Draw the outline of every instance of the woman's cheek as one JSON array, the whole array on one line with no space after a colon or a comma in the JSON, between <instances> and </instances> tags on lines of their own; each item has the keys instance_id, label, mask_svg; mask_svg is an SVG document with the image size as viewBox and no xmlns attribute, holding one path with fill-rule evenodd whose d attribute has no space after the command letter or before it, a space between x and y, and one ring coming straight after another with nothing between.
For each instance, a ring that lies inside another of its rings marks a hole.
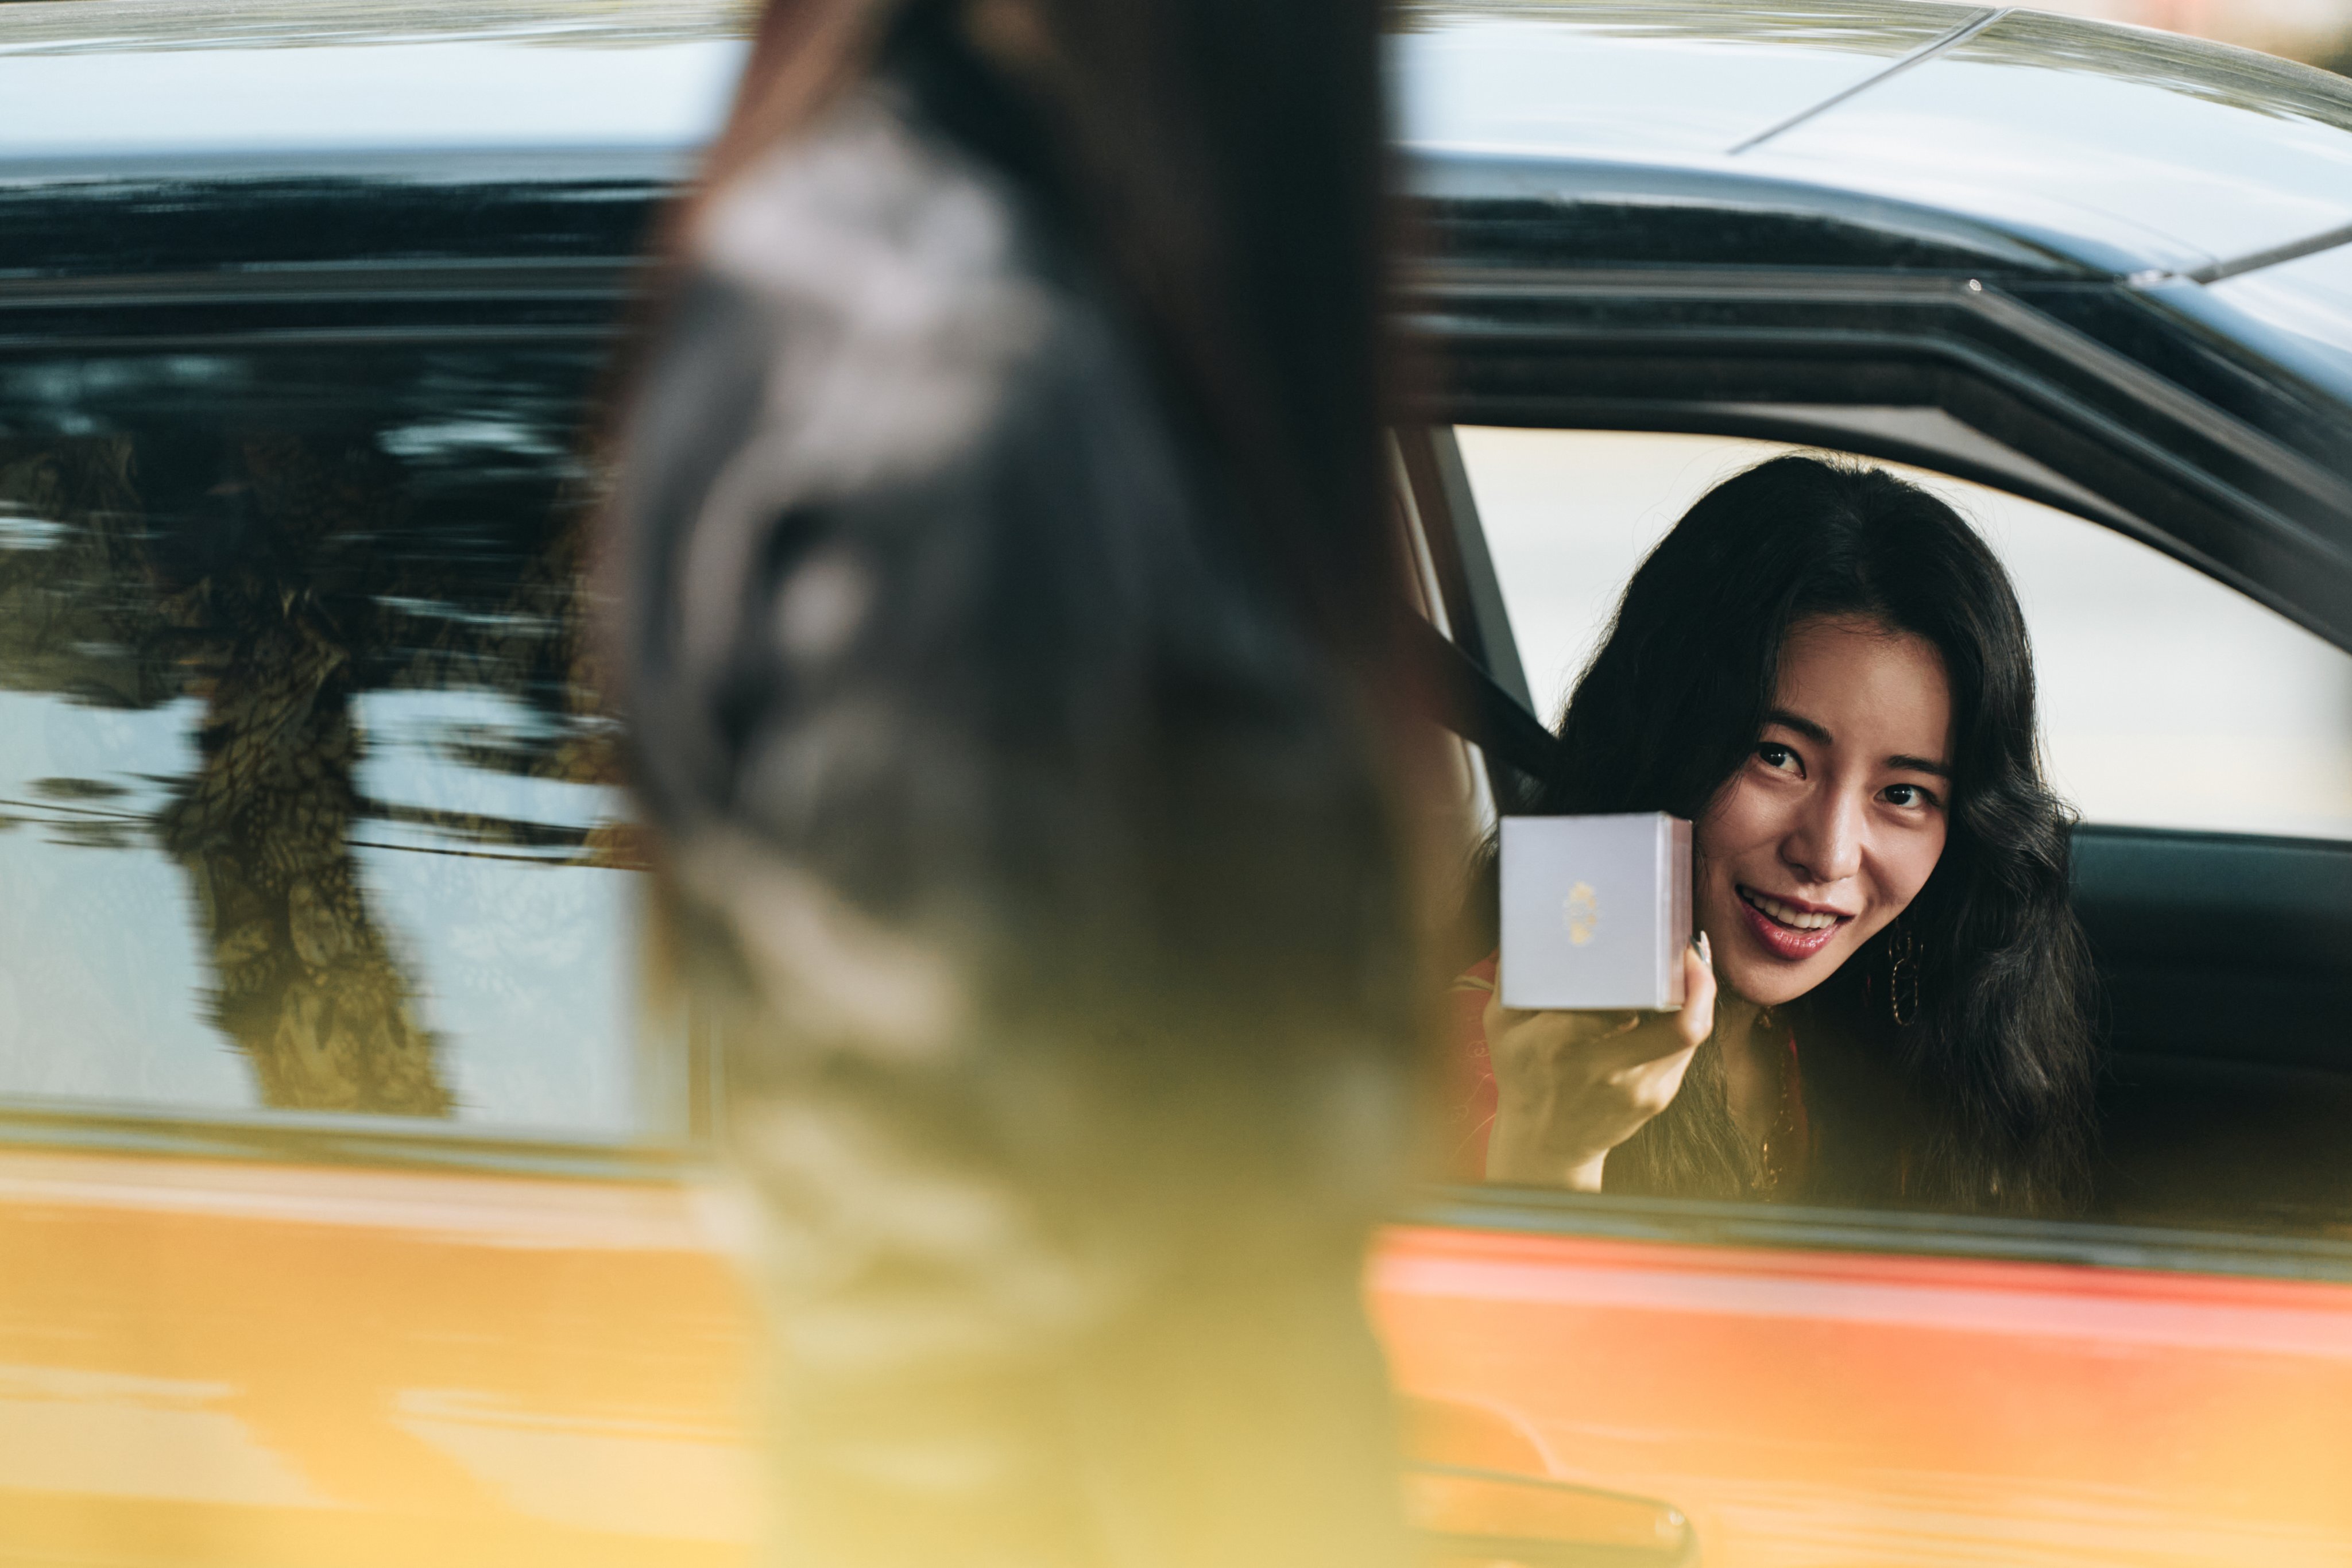
<instances>
[{"instance_id":1,"label":"woman's cheek","mask_svg":"<svg viewBox=\"0 0 2352 1568\"><path fill-rule=\"evenodd\" d=\"M1697 854L1720 863L1774 836L1777 811L1769 791L1758 786L1748 769L1743 769L1717 797L1694 826L1694 844Z\"/></svg>"},{"instance_id":2,"label":"woman's cheek","mask_svg":"<svg viewBox=\"0 0 2352 1568\"><path fill-rule=\"evenodd\" d=\"M1728 904L1733 900L1731 862L1737 852L1732 826L1734 820L1734 799L1740 788L1738 781L1724 790L1693 825L1694 878L1697 921L1702 929L1718 925L1729 916Z\"/></svg>"},{"instance_id":3,"label":"woman's cheek","mask_svg":"<svg viewBox=\"0 0 2352 1568\"><path fill-rule=\"evenodd\" d=\"M1932 824L1908 835L1895 855L1896 884L1895 889L1900 907L1906 908L1923 888L1939 861L1948 835L1941 815L1933 818Z\"/></svg>"}]
</instances>

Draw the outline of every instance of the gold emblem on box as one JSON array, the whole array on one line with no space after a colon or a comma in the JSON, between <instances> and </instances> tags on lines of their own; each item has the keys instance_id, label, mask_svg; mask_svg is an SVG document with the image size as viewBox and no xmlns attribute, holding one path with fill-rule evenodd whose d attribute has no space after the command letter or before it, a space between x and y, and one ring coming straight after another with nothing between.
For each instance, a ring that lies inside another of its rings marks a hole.
<instances>
[{"instance_id":1,"label":"gold emblem on box","mask_svg":"<svg viewBox=\"0 0 2352 1568\"><path fill-rule=\"evenodd\" d=\"M1565 902L1565 915L1570 941L1577 946L1587 945L1595 934L1600 915L1598 893L1591 885L1580 881L1571 885Z\"/></svg>"}]
</instances>

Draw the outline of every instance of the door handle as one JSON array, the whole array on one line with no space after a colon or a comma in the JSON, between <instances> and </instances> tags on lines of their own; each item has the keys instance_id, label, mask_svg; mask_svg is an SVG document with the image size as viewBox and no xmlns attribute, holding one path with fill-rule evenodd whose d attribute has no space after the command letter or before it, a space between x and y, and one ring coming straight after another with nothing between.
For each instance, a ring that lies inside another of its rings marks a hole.
<instances>
[{"instance_id":1,"label":"door handle","mask_svg":"<svg viewBox=\"0 0 2352 1568\"><path fill-rule=\"evenodd\" d=\"M1638 1496L1498 1471L1433 1463L1412 1463L1402 1472L1406 1517L1416 1533L1427 1568L1681 1568L1696 1561L1696 1539L1686 1516L1668 1503Z\"/></svg>"}]
</instances>

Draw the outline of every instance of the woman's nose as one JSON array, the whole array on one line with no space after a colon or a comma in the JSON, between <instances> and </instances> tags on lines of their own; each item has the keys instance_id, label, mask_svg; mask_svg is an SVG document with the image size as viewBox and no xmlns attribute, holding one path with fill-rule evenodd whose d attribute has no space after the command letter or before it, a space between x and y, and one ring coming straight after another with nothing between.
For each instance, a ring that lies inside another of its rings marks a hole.
<instances>
[{"instance_id":1,"label":"woman's nose","mask_svg":"<svg viewBox=\"0 0 2352 1568\"><path fill-rule=\"evenodd\" d=\"M1823 790L1810 800L1782 848L1783 858L1812 883L1832 883L1853 876L1859 871L1866 802L1847 790Z\"/></svg>"}]
</instances>

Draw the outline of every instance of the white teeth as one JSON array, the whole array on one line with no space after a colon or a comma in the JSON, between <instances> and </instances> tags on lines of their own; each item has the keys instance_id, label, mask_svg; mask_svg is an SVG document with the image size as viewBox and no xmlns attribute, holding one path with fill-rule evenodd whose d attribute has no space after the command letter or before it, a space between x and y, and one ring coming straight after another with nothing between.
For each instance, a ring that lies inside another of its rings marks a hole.
<instances>
[{"instance_id":1,"label":"white teeth","mask_svg":"<svg viewBox=\"0 0 2352 1568\"><path fill-rule=\"evenodd\" d=\"M1779 923L1797 929L1816 930L1835 925L1840 917L1831 913L1801 911L1771 897L1744 888L1739 891L1744 899Z\"/></svg>"}]
</instances>

